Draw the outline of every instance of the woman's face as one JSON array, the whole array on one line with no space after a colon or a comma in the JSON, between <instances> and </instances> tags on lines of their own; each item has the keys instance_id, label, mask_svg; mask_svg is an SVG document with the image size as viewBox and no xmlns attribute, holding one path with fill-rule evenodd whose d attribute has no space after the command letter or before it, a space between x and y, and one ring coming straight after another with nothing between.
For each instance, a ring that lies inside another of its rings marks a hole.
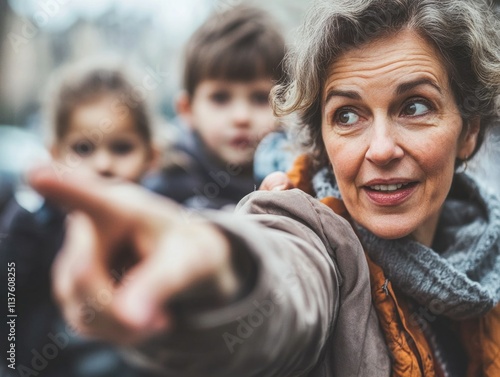
<instances>
[{"instance_id":1,"label":"woman's face","mask_svg":"<svg viewBox=\"0 0 500 377\"><path fill-rule=\"evenodd\" d=\"M462 133L462 120L448 81L447 70L434 46L411 31L403 31L393 36L382 38L345 53L331 65L322 95L322 137L345 204L353 219L379 237L390 239L411 235L417 240L427 245L431 245L442 205L450 189L456 158L464 159L474 151L479 122L474 122L467 134Z\"/></svg>"}]
</instances>

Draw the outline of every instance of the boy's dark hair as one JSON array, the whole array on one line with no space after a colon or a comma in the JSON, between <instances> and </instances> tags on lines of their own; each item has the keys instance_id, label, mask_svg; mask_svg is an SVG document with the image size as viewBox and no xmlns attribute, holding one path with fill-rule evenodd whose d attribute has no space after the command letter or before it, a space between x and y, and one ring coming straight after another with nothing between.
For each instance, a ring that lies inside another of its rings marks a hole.
<instances>
[{"instance_id":1,"label":"boy's dark hair","mask_svg":"<svg viewBox=\"0 0 500 377\"><path fill-rule=\"evenodd\" d=\"M257 8L241 5L219 13L215 13L202 24L191 37L186 46L184 74L184 88L190 97L192 97L198 84L205 79L224 79L230 81L240 81L247 82L263 77L268 77L276 82L282 79L284 74L282 63L285 53L285 40L275 20L267 13Z\"/></svg>"},{"instance_id":2,"label":"boy's dark hair","mask_svg":"<svg viewBox=\"0 0 500 377\"><path fill-rule=\"evenodd\" d=\"M93 58L64 66L55 74L48 91L45 106L46 124L50 143L58 143L67 133L72 112L80 105L96 100L103 96L110 95L117 98L111 107L110 111L121 117L132 116L138 133L149 145L153 139L152 123L146 98L136 95L131 72L123 67L115 58L108 59ZM109 128L108 124L102 126Z\"/></svg>"}]
</instances>

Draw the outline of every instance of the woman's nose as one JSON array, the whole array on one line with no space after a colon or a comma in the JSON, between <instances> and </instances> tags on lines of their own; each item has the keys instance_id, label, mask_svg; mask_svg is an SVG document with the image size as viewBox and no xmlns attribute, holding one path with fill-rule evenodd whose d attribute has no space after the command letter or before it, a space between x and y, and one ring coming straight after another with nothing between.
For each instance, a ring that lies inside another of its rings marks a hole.
<instances>
[{"instance_id":1,"label":"woman's nose","mask_svg":"<svg viewBox=\"0 0 500 377\"><path fill-rule=\"evenodd\" d=\"M366 159L379 166L384 166L395 160L401 159L404 155L404 152L400 144L400 139L398 134L397 125L392 123L390 119L385 118L383 119L377 119L372 126L370 135L369 146L366 153Z\"/></svg>"}]
</instances>

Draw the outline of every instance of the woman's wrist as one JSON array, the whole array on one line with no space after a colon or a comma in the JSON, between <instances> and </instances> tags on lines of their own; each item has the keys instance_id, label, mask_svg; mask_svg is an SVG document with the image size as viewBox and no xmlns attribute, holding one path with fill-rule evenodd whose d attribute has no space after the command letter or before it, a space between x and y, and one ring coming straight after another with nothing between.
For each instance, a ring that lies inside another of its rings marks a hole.
<instances>
[{"instance_id":1,"label":"woman's wrist","mask_svg":"<svg viewBox=\"0 0 500 377\"><path fill-rule=\"evenodd\" d=\"M207 249L200 263L213 264L213 273L192 286L192 288L178 295L172 299L169 305L170 309L179 314L193 314L198 311L211 310L225 306L245 296L253 285L256 267L248 251L221 228L208 222L202 222L189 228L190 234L195 234L201 248Z\"/></svg>"}]
</instances>

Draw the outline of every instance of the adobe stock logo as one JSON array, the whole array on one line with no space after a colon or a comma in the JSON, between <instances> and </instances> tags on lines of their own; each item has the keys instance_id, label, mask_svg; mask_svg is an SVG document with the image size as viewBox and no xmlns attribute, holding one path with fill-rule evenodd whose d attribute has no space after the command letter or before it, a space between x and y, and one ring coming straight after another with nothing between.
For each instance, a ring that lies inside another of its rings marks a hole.
<instances>
[{"instance_id":1,"label":"adobe stock logo","mask_svg":"<svg viewBox=\"0 0 500 377\"><path fill-rule=\"evenodd\" d=\"M12 31L8 33L7 37L11 46L15 53L17 53L33 39L37 36L40 30L49 23L51 19L59 15L61 11L61 8L74 0L43 0L38 2L40 9L32 15L32 22L26 19L24 21L18 33Z\"/></svg>"},{"instance_id":2,"label":"adobe stock logo","mask_svg":"<svg viewBox=\"0 0 500 377\"><path fill-rule=\"evenodd\" d=\"M275 311L275 303L270 300L265 300L261 302L254 300L252 304L254 305L255 309L244 318L238 317L237 322L239 323L236 329L236 334L232 334L229 332L224 332L223 337L224 341L230 353L234 354L234 347L238 344L243 344L246 339L250 338L256 329L264 323L265 318L269 318Z\"/></svg>"}]
</instances>

